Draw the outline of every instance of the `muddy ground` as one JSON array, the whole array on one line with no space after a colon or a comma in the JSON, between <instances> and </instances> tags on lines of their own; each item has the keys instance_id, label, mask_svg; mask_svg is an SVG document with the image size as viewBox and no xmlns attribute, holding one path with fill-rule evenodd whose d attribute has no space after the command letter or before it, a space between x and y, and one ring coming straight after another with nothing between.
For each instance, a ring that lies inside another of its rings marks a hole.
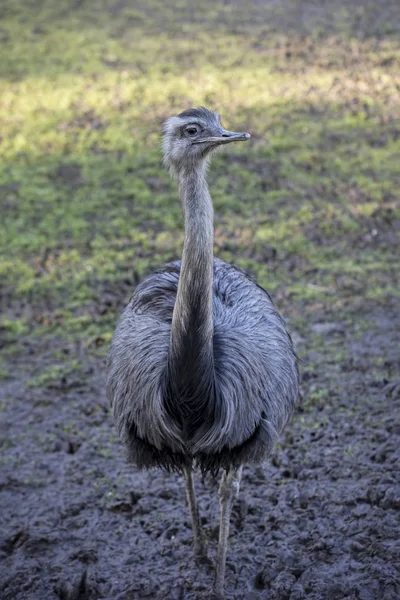
<instances>
[{"instance_id":1,"label":"muddy ground","mask_svg":"<svg viewBox=\"0 0 400 600\"><path fill-rule=\"evenodd\" d=\"M302 402L269 462L263 466L245 468L239 498L233 510L226 579L227 600L395 600L400 598L400 309L398 296L391 292L399 285L398 268L339 282L335 290L303 302L300 295L285 295L285 282L275 300L288 319L302 364ZM15 329L3 342L5 376L1 384L0 561L0 597L4 600L191 600L210 597L218 531L218 482L208 475L203 481L198 473L196 483L203 526L207 534L210 564L196 565L192 554L192 536L182 477L157 471L139 472L126 463L122 446L116 436L104 391L106 343L100 335L93 342L105 351L93 351L76 336L39 336ZM398 251L400 225L390 207L359 221L351 239L338 230L333 242L350 256L372 247L393 256ZM95 319L108 308L114 322L128 296L136 275L112 289L108 288L92 310ZM329 3L302 2L303 10L277 11L277 27L290 30L301 19L300 32L308 18L321 19ZM379 10L363 16L363 2L354 2L359 20L357 27L376 30ZM8 315L28 314L26 299L20 302L3 291ZM309 274L293 252L286 257L299 286ZM324 236L317 218L307 224L307 239L324 245ZM75 366L47 376L56 356ZM54 319L54 308L35 307L31 318ZM387 21L398 27L396 3L387 2ZM396 208L398 187L384 196ZM279 253L254 260L280 261ZM378 285L381 292L368 295L368 285ZM308 297L320 287L308 282Z\"/></svg>"},{"instance_id":2,"label":"muddy ground","mask_svg":"<svg viewBox=\"0 0 400 600\"><path fill-rule=\"evenodd\" d=\"M399 494L400 425L399 420L399 380L382 378L375 370L375 358L383 356L395 373L399 363L399 314L396 305L388 305L385 309L369 306L362 316L364 325L361 336L355 315L353 328L323 311L318 312L309 330L320 337L318 348L307 352L307 340L295 335L303 362L303 394L311 394L315 383L329 388L329 395L304 411L300 409L267 466L245 469L240 497L233 511L227 574L227 597L236 599L395 600L400 595ZM2 599L51 599L76 600L106 598L111 600L156 599L195 599L211 587L213 567L196 567L192 554L192 538L182 478L157 472L137 473L126 464L119 442L111 441L112 423L107 411L100 371L88 383L60 381L55 389L25 390L19 381L10 382L3 392L13 397L2 423L2 437L8 463L1 473L2 515L1 552ZM217 482L209 478L202 482L199 477L197 488L204 527L209 539L209 557L214 560L217 541ZM349 353L345 362L329 360L328 348L336 342ZM80 438L68 434L62 423L79 420ZM34 348L27 348L26 361L38 360Z\"/></svg>"}]
</instances>

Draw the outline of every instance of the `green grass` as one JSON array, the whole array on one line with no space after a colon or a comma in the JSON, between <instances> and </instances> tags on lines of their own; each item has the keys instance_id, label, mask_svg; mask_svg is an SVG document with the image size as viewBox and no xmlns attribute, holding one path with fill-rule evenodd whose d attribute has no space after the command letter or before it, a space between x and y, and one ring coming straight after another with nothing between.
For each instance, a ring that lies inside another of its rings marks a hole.
<instances>
[{"instance_id":1,"label":"green grass","mask_svg":"<svg viewBox=\"0 0 400 600\"><path fill-rule=\"evenodd\" d=\"M295 27L289 15L295 14L299 4L289 2L286 14L278 3L247 5L160 1L128 3L94 0L90 2L15 1L2 8L0 94L0 147L1 255L0 274L5 315L0 327L12 343L25 335L83 341L93 353L107 347L116 316L135 284L152 269L180 255L183 233L177 191L161 165L159 132L163 119L191 105L205 105L220 112L226 126L252 132L252 142L217 156L209 176L216 214L215 254L248 270L271 291L292 319L322 303L334 310L368 299L383 304L388 296L400 294L395 283L398 270L394 239L399 218L400 160L400 46L390 21L377 21L375 2L367 3L362 14L340 2L331 3L321 22L312 12ZM363 36L357 28L362 18Z\"/></svg>"}]
</instances>

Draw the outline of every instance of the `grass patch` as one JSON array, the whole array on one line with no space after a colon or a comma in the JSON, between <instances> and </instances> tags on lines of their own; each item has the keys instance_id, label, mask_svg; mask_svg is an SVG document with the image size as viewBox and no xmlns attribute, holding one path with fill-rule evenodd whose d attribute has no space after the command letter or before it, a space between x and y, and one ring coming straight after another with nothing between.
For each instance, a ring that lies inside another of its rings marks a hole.
<instances>
[{"instance_id":1,"label":"grass patch","mask_svg":"<svg viewBox=\"0 0 400 600\"><path fill-rule=\"evenodd\" d=\"M159 133L162 119L190 105L203 105L219 110L227 126L252 131L252 143L217 156L209 176L216 210L216 255L249 270L271 291L291 318L321 302L334 309L346 302L369 298L379 303L399 292L395 283L398 270L394 249L398 241L400 132L399 127L400 46L391 23L377 17L375 2L366 3L361 30L356 10L336 1L318 21L307 3L303 19L293 19L295 2L284 17L273 4L252 6L191 2L136 3L134 8L122 2L96 0L89 4L45 0L36 3L16 1L3 9L0 93L1 158L0 199L3 218L0 226L2 299L8 315L1 326L13 340L29 335L81 341L94 353L107 346L116 316L136 283L154 268L180 255L183 236L177 191L160 164ZM47 384L55 373L43 373L34 385Z\"/></svg>"}]
</instances>

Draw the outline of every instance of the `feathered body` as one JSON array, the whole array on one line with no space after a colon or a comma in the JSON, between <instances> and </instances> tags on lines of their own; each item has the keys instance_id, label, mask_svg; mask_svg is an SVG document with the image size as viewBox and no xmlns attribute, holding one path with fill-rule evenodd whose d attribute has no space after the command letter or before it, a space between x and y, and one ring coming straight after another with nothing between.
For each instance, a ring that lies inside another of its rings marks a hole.
<instances>
[{"instance_id":1,"label":"feathered body","mask_svg":"<svg viewBox=\"0 0 400 600\"><path fill-rule=\"evenodd\" d=\"M213 271L212 318L213 322L212 360L197 369L195 353L191 351L190 338L182 353L181 360L174 364L169 362L173 313L176 302L181 262L173 263L146 278L137 288L117 327L112 344L109 363L108 394L111 399L118 429L127 446L130 460L139 467L157 466L179 471L194 458L203 471L262 461L268 456L279 434L292 414L298 393L297 363L291 340L284 323L266 291L240 269L214 258Z\"/></svg>"}]
</instances>

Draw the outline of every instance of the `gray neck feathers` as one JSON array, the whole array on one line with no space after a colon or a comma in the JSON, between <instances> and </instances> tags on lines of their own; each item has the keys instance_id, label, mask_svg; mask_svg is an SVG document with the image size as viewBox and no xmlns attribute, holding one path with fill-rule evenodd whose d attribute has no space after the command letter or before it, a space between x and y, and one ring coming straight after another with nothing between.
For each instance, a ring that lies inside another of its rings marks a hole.
<instances>
[{"instance_id":1,"label":"gray neck feathers","mask_svg":"<svg viewBox=\"0 0 400 600\"><path fill-rule=\"evenodd\" d=\"M171 341L169 355L169 368L173 390L186 398L194 401L206 393L213 384L213 325L212 310L213 288L213 207L205 176L206 164L200 164L196 169L182 170L178 177L180 195L184 217L185 233L180 276L175 306L172 320Z\"/></svg>"},{"instance_id":2,"label":"gray neck feathers","mask_svg":"<svg viewBox=\"0 0 400 600\"><path fill-rule=\"evenodd\" d=\"M186 324L188 328L184 333L196 333L188 326L195 321L203 337L212 335L213 328L212 317L213 254L213 241L214 237L213 224L213 209L212 202L205 177L204 168L189 174L182 173L179 180L179 189L184 217L185 235L183 250L181 270L175 309L173 316L173 335L176 328Z\"/></svg>"}]
</instances>

